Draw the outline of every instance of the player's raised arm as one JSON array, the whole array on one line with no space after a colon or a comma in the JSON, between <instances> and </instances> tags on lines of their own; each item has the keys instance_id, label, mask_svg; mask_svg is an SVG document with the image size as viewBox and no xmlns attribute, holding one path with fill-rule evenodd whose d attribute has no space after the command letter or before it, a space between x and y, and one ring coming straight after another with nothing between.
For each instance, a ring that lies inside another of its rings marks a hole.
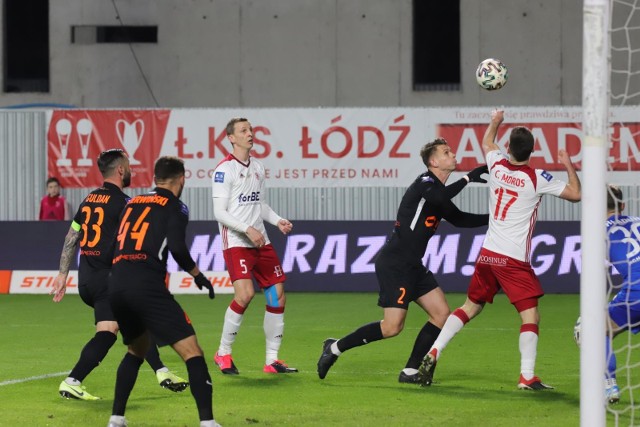
<instances>
[{"instance_id":1,"label":"player's raised arm","mask_svg":"<svg viewBox=\"0 0 640 427\"><path fill-rule=\"evenodd\" d=\"M581 182L568 154L565 150L561 149L558 153L558 160L566 169L568 176L568 182L565 188L559 197L570 202L577 202L581 200Z\"/></svg>"},{"instance_id":2,"label":"player's raised arm","mask_svg":"<svg viewBox=\"0 0 640 427\"><path fill-rule=\"evenodd\" d=\"M475 214L461 211L453 202L449 201L444 207L444 213L443 218L455 226L463 228L472 228L484 226L488 225L489 218L489 214Z\"/></svg>"},{"instance_id":3,"label":"player's raised arm","mask_svg":"<svg viewBox=\"0 0 640 427\"><path fill-rule=\"evenodd\" d=\"M504 110L497 109L491 112L491 121L484 134L482 147L485 155L491 151L500 150L499 146L495 143L495 139L497 135L498 128L504 119Z\"/></svg>"}]
</instances>

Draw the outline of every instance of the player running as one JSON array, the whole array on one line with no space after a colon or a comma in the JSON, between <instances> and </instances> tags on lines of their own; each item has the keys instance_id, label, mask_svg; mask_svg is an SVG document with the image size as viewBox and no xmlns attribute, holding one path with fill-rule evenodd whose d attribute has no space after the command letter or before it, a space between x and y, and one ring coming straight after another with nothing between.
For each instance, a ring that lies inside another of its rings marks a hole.
<instances>
[{"instance_id":1,"label":"player running","mask_svg":"<svg viewBox=\"0 0 640 427\"><path fill-rule=\"evenodd\" d=\"M502 289L518 312L522 322L520 330L519 345L521 356L521 372L518 384L519 389L541 390L554 388L543 383L534 373L537 349L539 320L538 299L545 294L530 264L531 239L537 217L537 210L543 195L548 194L573 202L581 200L581 184L574 167L566 151L559 150L558 159L566 169L568 176L568 184L555 178L545 170L530 168L529 163L534 147L534 137L527 128L518 126L511 131L507 153L508 157L502 154L494 141L499 127L504 119L504 111L494 110L483 140L483 149L489 169L489 201L490 213L489 228L475 266L475 272L471 279L465 303L448 317L440 335L425 357L420 367L420 372L427 372L432 369L447 344L469 321L480 313L486 303L492 303L497 290Z\"/></svg>"},{"instance_id":2,"label":"player running","mask_svg":"<svg viewBox=\"0 0 640 427\"><path fill-rule=\"evenodd\" d=\"M64 298L69 270L78 242L80 246L79 279L78 291L82 300L94 310L96 334L83 348L78 361L67 378L60 383L59 392L62 397L84 400L96 400L100 398L88 393L81 383L101 362L117 339L118 325L112 312L108 299L108 277L112 267L113 250L120 214L129 197L121 190L129 186L131 177L129 161L124 151L120 149L111 149L101 153L97 161L99 169L104 179L104 184L87 195L80 205L65 239L60 261L59 273L54 282L51 293L55 302L59 302ZM161 361L157 347L153 345L146 356L147 361L154 371L160 386L175 392L183 391L189 383L168 370Z\"/></svg>"},{"instance_id":3,"label":"player running","mask_svg":"<svg viewBox=\"0 0 640 427\"><path fill-rule=\"evenodd\" d=\"M460 211L451 200L470 182L487 182L480 177L487 172L486 166L478 167L459 180L445 187L446 182L457 165L455 154L444 139L437 139L423 146L419 154L428 171L418 176L405 193L400 204L393 233L382 249L374 265L380 289L378 303L383 309L383 320L367 324L338 340L331 338L324 341L322 353L317 364L317 372L320 379L324 379L330 368L342 353L353 348L398 335L402 331L410 303L414 301L428 314L429 319L418 333L410 356L398 379L402 383L431 383L433 370L419 374L418 368L426 351L437 337L450 311L445 296L432 272L428 271L422 262L429 240L435 233L442 218L459 227L478 227L488 224L488 214L471 214Z\"/></svg>"}]
</instances>

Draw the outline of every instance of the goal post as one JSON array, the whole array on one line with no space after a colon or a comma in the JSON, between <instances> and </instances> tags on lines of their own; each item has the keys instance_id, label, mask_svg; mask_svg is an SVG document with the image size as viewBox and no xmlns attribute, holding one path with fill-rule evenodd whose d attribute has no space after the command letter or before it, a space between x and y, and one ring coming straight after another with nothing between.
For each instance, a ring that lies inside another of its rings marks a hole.
<instances>
[{"instance_id":1,"label":"goal post","mask_svg":"<svg viewBox=\"0 0 640 427\"><path fill-rule=\"evenodd\" d=\"M606 181L608 149L609 65L609 34L610 0L584 0L583 9L583 76L582 95L583 117L582 200L581 214L582 267L580 285L581 341L580 364L580 423L582 427L606 426L606 413L603 382L605 366L606 277L605 262Z\"/></svg>"}]
</instances>

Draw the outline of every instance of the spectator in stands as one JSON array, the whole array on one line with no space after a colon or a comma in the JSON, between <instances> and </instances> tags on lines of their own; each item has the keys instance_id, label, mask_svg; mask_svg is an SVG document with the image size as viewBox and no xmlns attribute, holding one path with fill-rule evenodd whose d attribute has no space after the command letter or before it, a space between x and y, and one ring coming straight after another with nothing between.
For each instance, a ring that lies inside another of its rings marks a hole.
<instances>
[{"instance_id":1,"label":"spectator in stands","mask_svg":"<svg viewBox=\"0 0 640 427\"><path fill-rule=\"evenodd\" d=\"M56 177L51 177L46 181L47 189L47 194L41 199L39 216L39 220L70 220L70 213L68 208L68 204L64 196L60 194L61 187L59 181Z\"/></svg>"}]
</instances>

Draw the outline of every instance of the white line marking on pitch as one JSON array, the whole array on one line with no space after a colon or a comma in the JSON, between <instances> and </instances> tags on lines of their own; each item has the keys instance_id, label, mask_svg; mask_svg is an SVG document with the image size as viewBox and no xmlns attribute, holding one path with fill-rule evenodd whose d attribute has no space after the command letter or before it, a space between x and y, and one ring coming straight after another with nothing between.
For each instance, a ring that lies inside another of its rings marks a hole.
<instances>
[{"instance_id":1,"label":"white line marking on pitch","mask_svg":"<svg viewBox=\"0 0 640 427\"><path fill-rule=\"evenodd\" d=\"M29 377L20 379L9 380L0 382L0 387L3 386L20 383L44 379L53 377L64 376L68 375L68 370L63 372L53 373L36 376Z\"/></svg>"}]
</instances>

